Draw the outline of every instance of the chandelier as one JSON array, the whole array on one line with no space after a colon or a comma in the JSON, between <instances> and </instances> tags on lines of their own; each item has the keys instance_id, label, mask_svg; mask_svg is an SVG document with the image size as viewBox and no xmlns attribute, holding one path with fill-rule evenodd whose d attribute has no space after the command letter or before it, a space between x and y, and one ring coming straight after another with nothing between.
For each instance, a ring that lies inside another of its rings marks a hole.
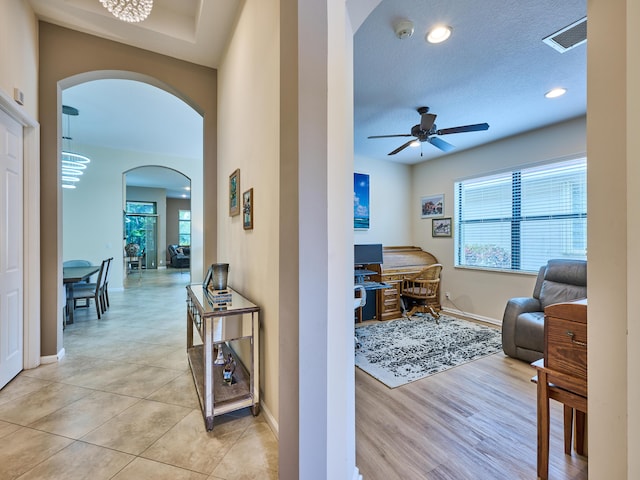
<instances>
[{"instance_id":1,"label":"chandelier","mask_svg":"<svg viewBox=\"0 0 640 480\"><path fill-rule=\"evenodd\" d=\"M100 0L100 3L111 13L118 19L126 22L133 23L144 21L151 12L153 5L153 0Z\"/></svg>"},{"instance_id":2,"label":"chandelier","mask_svg":"<svg viewBox=\"0 0 640 480\"><path fill-rule=\"evenodd\" d=\"M76 185L90 161L88 157L77 153L71 152L69 148L63 148L61 155L61 182L62 188L71 189L75 189ZM71 139L70 132L70 116L76 116L79 114L78 109L63 104L63 113L66 117L66 135L63 131L63 141L70 143Z\"/></svg>"}]
</instances>

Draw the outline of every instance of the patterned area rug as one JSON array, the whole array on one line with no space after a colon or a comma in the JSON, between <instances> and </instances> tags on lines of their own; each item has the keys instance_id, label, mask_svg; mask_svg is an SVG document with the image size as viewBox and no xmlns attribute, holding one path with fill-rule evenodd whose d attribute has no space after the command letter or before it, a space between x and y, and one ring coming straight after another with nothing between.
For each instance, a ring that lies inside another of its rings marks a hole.
<instances>
[{"instance_id":1,"label":"patterned area rug","mask_svg":"<svg viewBox=\"0 0 640 480\"><path fill-rule=\"evenodd\" d=\"M412 320L402 319L356 327L356 335L361 345L355 352L356 366L391 388L397 387L462 364L501 351L501 330L443 315L439 319L439 325L429 315L422 317L414 316Z\"/></svg>"}]
</instances>

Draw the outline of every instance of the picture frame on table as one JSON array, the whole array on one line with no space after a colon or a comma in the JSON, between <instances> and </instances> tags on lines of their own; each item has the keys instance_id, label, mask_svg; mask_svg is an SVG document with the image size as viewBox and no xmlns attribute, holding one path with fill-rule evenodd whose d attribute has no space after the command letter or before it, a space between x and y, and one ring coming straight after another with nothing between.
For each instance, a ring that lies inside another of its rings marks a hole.
<instances>
[{"instance_id":1,"label":"picture frame on table","mask_svg":"<svg viewBox=\"0 0 640 480\"><path fill-rule=\"evenodd\" d=\"M249 230L253 229L254 204L253 193L253 188L251 188L243 193L243 227L245 230Z\"/></svg>"},{"instance_id":2,"label":"picture frame on table","mask_svg":"<svg viewBox=\"0 0 640 480\"><path fill-rule=\"evenodd\" d=\"M210 282L213 274L213 270L211 265L207 271L205 278L202 285L205 290L207 289Z\"/></svg>"},{"instance_id":3,"label":"picture frame on table","mask_svg":"<svg viewBox=\"0 0 640 480\"><path fill-rule=\"evenodd\" d=\"M432 237L452 237L452 220L450 216L446 218L432 218Z\"/></svg>"},{"instance_id":4,"label":"picture frame on table","mask_svg":"<svg viewBox=\"0 0 640 480\"><path fill-rule=\"evenodd\" d=\"M240 199L239 195L240 189L240 169L236 169L229 177L229 216L233 217L240 214Z\"/></svg>"},{"instance_id":5,"label":"picture frame on table","mask_svg":"<svg viewBox=\"0 0 640 480\"><path fill-rule=\"evenodd\" d=\"M444 194L435 194L421 197L421 218L443 217L444 212Z\"/></svg>"}]
</instances>

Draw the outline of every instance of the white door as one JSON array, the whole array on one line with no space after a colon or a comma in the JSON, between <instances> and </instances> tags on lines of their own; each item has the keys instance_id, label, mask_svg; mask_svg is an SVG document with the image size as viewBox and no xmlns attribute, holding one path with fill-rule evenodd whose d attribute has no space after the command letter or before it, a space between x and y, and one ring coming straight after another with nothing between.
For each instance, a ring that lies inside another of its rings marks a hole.
<instances>
[{"instance_id":1,"label":"white door","mask_svg":"<svg viewBox=\"0 0 640 480\"><path fill-rule=\"evenodd\" d=\"M0 388L2 388L23 369L23 137L22 126L0 109L0 315Z\"/></svg>"}]
</instances>

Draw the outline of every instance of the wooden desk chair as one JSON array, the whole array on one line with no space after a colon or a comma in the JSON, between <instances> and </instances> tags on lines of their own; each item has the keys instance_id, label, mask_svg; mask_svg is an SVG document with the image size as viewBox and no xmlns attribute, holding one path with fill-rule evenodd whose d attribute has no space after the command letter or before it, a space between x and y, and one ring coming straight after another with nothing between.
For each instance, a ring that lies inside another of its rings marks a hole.
<instances>
[{"instance_id":1,"label":"wooden desk chair","mask_svg":"<svg viewBox=\"0 0 640 480\"><path fill-rule=\"evenodd\" d=\"M433 307L431 303L437 304L439 291L440 275L442 268L442 264L433 264L428 266L416 274L406 277L402 280L401 291L402 298L412 307L405 316L408 318L418 312L426 313L430 313L437 321L440 315Z\"/></svg>"}]
</instances>

